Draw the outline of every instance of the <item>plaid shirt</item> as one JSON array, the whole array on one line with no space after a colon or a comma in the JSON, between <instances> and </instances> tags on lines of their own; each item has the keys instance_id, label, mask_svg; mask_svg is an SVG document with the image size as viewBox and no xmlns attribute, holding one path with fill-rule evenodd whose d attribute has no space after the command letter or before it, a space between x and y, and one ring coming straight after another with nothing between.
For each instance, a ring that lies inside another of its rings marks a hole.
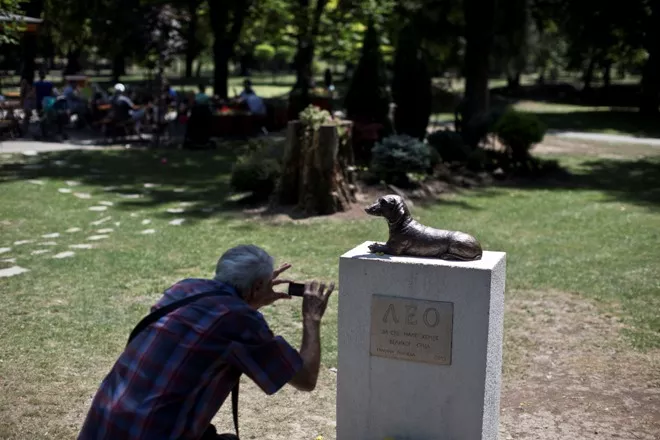
<instances>
[{"instance_id":1,"label":"plaid shirt","mask_svg":"<svg viewBox=\"0 0 660 440\"><path fill-rule=\"evenodd\" d=\"M283 338L274 336L261 314L247 305L233 288L212 280L186 279L169 288L151 311L189 295L218 290L219 295L206 297L175 310L147 328L132 340L103 381L95 396L79 437L80 440L103 439L121 440L138 439L199 439L243 373L247 374L266 394L273 394L290 381L303 364L300 355Z\"/></svg>"}]
</instances>

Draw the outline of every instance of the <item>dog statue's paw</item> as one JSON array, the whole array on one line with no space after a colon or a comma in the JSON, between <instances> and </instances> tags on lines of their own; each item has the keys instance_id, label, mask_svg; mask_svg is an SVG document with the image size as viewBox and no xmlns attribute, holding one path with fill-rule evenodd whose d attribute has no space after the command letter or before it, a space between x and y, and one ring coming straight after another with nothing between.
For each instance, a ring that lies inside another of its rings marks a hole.
<instances>
[{"instance_id":1,"label":"dog statue's paw","mask_svg":"<svg viewBox=\"0 0 660 440\"><path fill-rule=\"evenodd\" d=\"M387 247L385 245L378 243L373 243L368 246L369 250L373 253L384 253L387 251Z\"/></svg>"}]
</instances>

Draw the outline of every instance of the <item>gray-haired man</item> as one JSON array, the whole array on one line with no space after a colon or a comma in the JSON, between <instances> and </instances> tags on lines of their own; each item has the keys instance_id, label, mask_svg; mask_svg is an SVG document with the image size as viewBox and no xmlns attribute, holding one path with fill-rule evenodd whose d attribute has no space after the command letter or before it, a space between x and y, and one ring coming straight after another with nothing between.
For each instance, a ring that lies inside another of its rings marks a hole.
<instances>
[{"instance_id":1,"label":"gray-haired man","mask_svg":"<svg viewBox=\"0 0 660 440\"><path fill-rule=\"evenodd\" d=\"M186 279L169 288L152 311L192 295L212 293L175 310L144 329L133 338L99 388L78 439L231 439L232 435L217 435L211 420L244 372L268 394L274 393L287 383L302 391L312 391L316 385L320 363L320 322L334 287L314 282L306 285L302 306L303 318L303 336L300 350L293 349L283 338L273 335L258 309L281 299L289 298L288 294L274 291L273 286L291 282L277 277L291 266L287 263L275 270L272 257L259 247L250 245L231 248L218 261L215 279Z\"/></svg>"}]
</instances>

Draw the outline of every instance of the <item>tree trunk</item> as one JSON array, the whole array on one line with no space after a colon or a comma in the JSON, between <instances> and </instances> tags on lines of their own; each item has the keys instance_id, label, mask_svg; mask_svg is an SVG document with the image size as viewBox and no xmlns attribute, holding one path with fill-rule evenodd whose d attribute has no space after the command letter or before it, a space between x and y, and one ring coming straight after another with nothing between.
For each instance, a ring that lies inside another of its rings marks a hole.
<instances>
[{"instance_id":1,"label":"tree trunk","mask_svg":"<svg viewBox=\"0 0 660 440\"><path fill-rule=\"evenodd\" d=\"M37 35L33 32L25 32L22 37L23 66L21 74L21 78L33 80L35 75L36 65L35 59L37 54ZM24 7L25 15L32 17L40 17L43 11L44 5L44 0L29 0Z\"/></svg>"},{"instance_id":2,"label":"tree trunk","mask_svg":"<svg viewBox=\"0 0 660 440\"><path fill-rule=\"evenodd\" d=\"M196 1L188 1L188 8L189 22L187 30L187 40L185 58L185 78L188 79L192 78L193 70L193 62L196 57L198 49L197 39L196 35L197 31L197 23L198 19L197 8L198 5Z\"/></svg>"},{"instance_id":3,"label":"tree trunk","mask_svg":"<svg viewBox=\"0 0 660 440\"><path fill-rule=\"evenodd\" d=\"M462 123L464 127L468 124L473 117L486 113L489 107L489 60L492 47L493 35L495 0L464 0L464 10L466 25L466 39L465 72L466 79L464 105L462 109Z\"/></svg>"},{"instance_id":4,"label":"tree trunk","mask_svg":"<svg viewBox=\"0 0 660 440\"><path fill-rule=\"evenodd\" d=\"M431 78L426 61L420 50L421 40L412 24L401 29L398 36L398 43L396 49L394 61L394 75L391 86L392 96L395 105L392 120L396 133L408 135L423 140L426 136L426 132L432 108L432 90Z\"/></svg>"},{"instance_id":5,"label":"tree trunk","mask_svg":"<svg viewBox=\"0 0 660 440\"><path fill-rule=\"evenodd\" d=\"M647 49L649 56L644 66L642 75L641 86L641 99L639 109L641 113L649 115L657 115L660 102L660 41L658 41L658 26L660 26L660 7L658 7L656 2L652 2L652 13L648 38L647 43Z\"/></svg>"},{"instance_id":6,"label":"tree trunk","mask_svg":"<svg viewBox=\"0 0 660 440\"><path fill-rule=\"evenodd\" d=\"M209 10L209 18L214 36L213 52L214 54L214 90L215 94L223 98L228 97L228 83L229 73L228 64L234 52L234 47L238 39L249 9L253 0L238 0L226 1L208 0Z\"/></svg>"},{"instance_id":7,"label":"tree trunk","mask_svg":"<svg viewBox=\"0 0 660 440\"><path fill-rule=\"evenodd\" d=\"M339 126L333 125L324 125L315 131L307 130L300 121L290 121L287 132L287 147L285 153L283 170L273 202L287 205L295 205L309 215L327 215L349 209L350 205L356 201L356 187L352 169L354 164L350 135L352 129L350 121Z\"/></svg>"},{"instance_id":8,"label":"tree trunk","mask_svg":"<svg viewBox=\"0 0 660 440\"><path fill-rule=\"evenodd\" d=\"M214 83L213 81L214 89L214 94L222 98L228 98L229 61L231 56L231 50L225 46L222 41L217 44L214 43L213 51L214 49Z\"/></svg>"},{"instance_id":9,"label":"tree trunk","mask_svg":"<svg viewBox=\"0 0 660 440\"><path fill-rule=\"evenodd\" d=\"M203 60L199 60L197 64L196 71L196 75L195 73L196 78L201 78L202 61Z\"/></svg>"},{"instance_id":10,"label":"tree trunk","mask_svg":"<svg viewBox=\"0 0 660 440\"><path fill-rule=\"evenodd\" d=\"M35 76L36 64L35 60L37 53L37 44L36 35L33 33L25 33L22 38L23 58L23 67L21 73L21 78L24 79L33 80Z\"/></svg>"},{"instance_id":11,"label":"tree trunk","mask_svg":"<svg viewBox=\"0 0 660 440\"><path fill-rule=\"evenodd\" d=\"M81 72L80 58L82 51L79 47L74 49L70 49L67 53L67 63L63 72L64 75L72 75Z\"/></svg>"},{"instance_id":12,"label":"tree trunk","mask_svg":"<svg viewBox=\"0 0 660 440\"><path fill-rule=\"evenodd\" d=\"M643 70L643 74L641 82L641 100L639 109L642 114L654 115L658 113L658 108L660 104L660 83L659 85L660 67L658 58L659 54L655 51L650 53Z\"/></svg>"},{"instance_id":13,"label":"tree trunk","mask_svg":"<svg viewBox=\"0 0 660 440\"><path fill-rule=\"evenodd\" d=\"M507 88L510 90L517 90L520 86L520 80L521 76L520 72L517 72L513 73L509 73L507 76Z\"/></svg>"},{"instance_id":14,"label":"tree trunk","mask_svg":"<svg viewBox=\"0 0 660 440\"><path fill-rule=\"evenodd\" d=\"M320 23L322 15L328 0L317 0L315 8L310 22L308 13L310 4L310 0L299 0L298 26L299 30L297 50L294 60L294 64L296 73L296 82L293 88L297 91L296 96L290 104L289 111L289 119L295 119L298 113L309 105L311 101L309 94L309 90L313 76L313 63L315 51L315 43L320 31Z\"/></svg>"},{"instance_id":15,"label":"tree trunk","mask_svg":"<svg viewBox=\"0 0 660 440\"><path fill-rule=\"evenodd\" d=\"M294 86L294 92L290 94L288 112L288 116L289 120L297 119L299 113L311 104L311 98L309 92L311 81L312 67L314 48L309 46L305 46L305 42L299 42L295 60L296 78L296 82Z\"/></svg>"},{"instance_id":16,"label":"tree trunk","mask_svg":"<svg viewBox=\"0 0 660 440\"><path fill-rule=\"evenodd\" d=\"M609 89L611 84L611 78L612 62L610 61L606 61L603 66L603 86L606 92L610 90Z\"/></svg>"},{"instance_id":17,"label":"tree trunk","mask_svg":"<svg viewBox=\"0 0 660 440\"><path fill-rule=\"evenodd\" d=\"M116 83L120 81L121 76L126 74L125 58L123 53L119 53L114 56L112 62L112 81Z\"/></svg>"},{"instance_id":18,"label":"tree trunk","mask_svg":"<svg viewBox=\"0 0 660 440\"><path fill-rule=\"evenodd\" d=\"M596 57L592 56L587 67L586 71L584 72L583 79L584 84L583 85L583 90L590 90L591 88L591 84L593 80L593 76L596 63Z\"/></svg>"},{"instance_id":19,"label":"tree trunk","mask_svg":"<svg viewBox=\"0 0 660 440\"><path fill-rule=\"evenodd\" d=\"M252 48L246 48L244 53L240 56L239 62L240 72L240 76L245 77L250 76L252 68L254 64L254 60L252 54L251 55Z\"/></svg>"}]
</instances>

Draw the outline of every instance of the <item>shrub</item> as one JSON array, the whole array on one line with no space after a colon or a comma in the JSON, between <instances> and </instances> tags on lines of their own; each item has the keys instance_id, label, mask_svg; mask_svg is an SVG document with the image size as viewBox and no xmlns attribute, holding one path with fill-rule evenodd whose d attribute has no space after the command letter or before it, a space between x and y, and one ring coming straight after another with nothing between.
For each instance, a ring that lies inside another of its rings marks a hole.
<instances>
[{"instance_id":1,"label":"shrub","mask_svg":"<svg viewBox=\"0 0 660 440\"><path fill-rule=\"evenodd\" d=\"M284 153L286 146L286 140L277 140L266 138L256 138L254 139L250 139L247 144L247 156L249 158L242 161L251 160L255 161L259 159L273 159L280 163L283 161Z\"/></svg>"},{"instance_id":2,"label":"shrub","mask_svg":"<svg viewBox=\"0 0 660 440\"><path fill-rule=\"evenodd\" d=\"M427 140L429 144L440 156L444 162L466 162L468 159L472 151L465 143L461 134L450 130L438 130L428 135Z\"/></svg>"},{"instance_id":3,"label":"shrub","mask_svg":"<svg viewBox=\"0 0 660 440\"><path fill-rule=\"evenodd\" d=\"M487 137L491 133L492 133L497 122L507 110L499 107L494 107L487 111L476 114L468 121L463 123L461 131L464 142L471 148L477 148Z\"/></svg>"},{"instance_id":4,"label":"shrub","mask_svg":"<svg viewBox=\"0 0 660 440\"><path fill-rule=\"evenodd\" d=\"M318 106L310 105L299 113L299 119L304 126L313 130L317 130L320 126L332 121L332 115L326 110L321 110Z\"/></svg>"},{"instance_id":5,"label":"shrub","mask_svg":"<svg viewBox=\"0 0 660 440\"><path fill-rule=\"evenodd\" d=\"M406 181L406 173L425 172L430 168L431 162L431 155L429 146L419 140L407 135L393 135L383 139L373 147L372 152L371 170L382 179L389 182L402 181Z\"/></svg>"},{"instance_id":6,"label":"shrub","mask_svg":"<svg viewBox=\"0 0 660 440\"><path fill-rule=\"evenodd\" d=\"M536 115L523 113L513 110L509 110L503 114L496 124L493 131L507 148L509 153L515 160L526 159L529 155L529 151L533 145L543 140L545 134L546 128Z\"/></svg>"},{"instance_id":7,"label":"shrub","mask_svg":"<svg viewBox=\"0 0 660 440\"><path fill-rule=\"evenodd\" d=\"M244 192L252 192L255 196L264 198L271 194L275 187L281 171L280 163L276 159L265 158L255 155L234 165L231 176L230 183L234 190Z\"/></svg>"}]
</instances>

